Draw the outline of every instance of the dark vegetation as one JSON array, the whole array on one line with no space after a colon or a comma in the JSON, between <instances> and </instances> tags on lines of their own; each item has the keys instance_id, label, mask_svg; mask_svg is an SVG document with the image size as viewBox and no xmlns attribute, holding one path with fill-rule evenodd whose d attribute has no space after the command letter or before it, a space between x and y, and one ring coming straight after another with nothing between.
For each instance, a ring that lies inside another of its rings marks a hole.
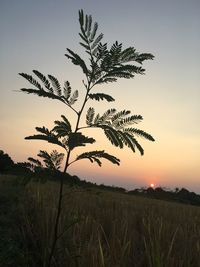
<instances>
[{"instance_id":1,"label":"dark vegetation","mask_svg":"<svg viewBox=\"0 0 200 267\"><path fill-rule=\"evenodd\" d=\"M199 267L200 257L200 207L183 204L127 194L123 192L118 192L118 188L94 185L69 176L64 185L63 212L59 223L60 235L52 261L54 266L61 267L164 267ZM59 184L54 176L44 182L34 174L27 184L24 175L14 176L7 174L0 174L0 266L7 267L48 267L48 257L53 236L53 219L56 213L56 201ZM70 178L72 183L67 184Z\"/></svg>"},{"instance_id":2,"label":"dark vegetation","mask_svg":"<svg viewBox=\"0 0 200 267\"><path fill-rule=\"evenodd\" d=\"M48 257L53 236L53 219L56 213L56 200L60 176L62 176L64 183L63 212L59 223L60 235L52 261L55 267L147 267L199 267L200 257L200 196L185 189L176 189L172 191L167 191L161 188L136 189L128 192L124 188L102 185L98 185L82 180L76 176L72 176L53 169L49 169L44 166L34 168L29 162L15 164L11 158L2 151L0 155L1 168L0 175L0 266L7 267L48 267Z\"/></svg>"},{"instance_id":3,"label":"dark vegetation","mask_svg":"<svg viewBox=\"0 0 200 267\"><path fill-rule=\"evenodd\" d=\"M125 194L163 200L169 201L173 201L181 203L193 205L200 206L200 195L190 191L185 188L176 188L172 190L168 189L168 190L161 187L158 187L154 189L150 187L148 188L142 188L131 190L127 190L121 187L105 185L103 184L98 185L95 183L80 179L78 176L74 175L73 176L67 173L63 173L56 169L50 169L41 165L40 167L36 166L29 162L25 162L15 163L8 154L5 154L1 149L0 158L0 174L6 174L17 175L22 174L21 183L25 184L31 181L38 181L44 183L50 181L58 182L62 176L65 184L69 186L78 186L82 188L88 189L99 189L122 193ZM5 162L4 158L9 159Z\"/></svg>"},{"instance_id":4,"label":"dark vegetation","mask_svg":"<svg viewBox=\"0 0 200 267\"><path fill-rule=\"evenodd\" d=\"M60 147L64 153L54 150L50 153L40 150L37 159L29 157L27 162L14 163L10 157L1 150L0 155L0 203L1 207L0 224L1 241L0 266L9 267L17 266L22 267L139 267L199 267L200 257L200 211L199 207L164 201L162 199L190 204L199 205L199 196L184 189L171 192L159 188L137 189L128 192L122 188L94 184L81 180L76 176L72 176L67 173L70 165L80 160L86 159L100 166L105 159L116 165L120 165L120 159L103 150L96 150L84 152L73 158L74 149L95 143L95 139L84 135L84 129L99 128L113 145L120 148L127 146L134 152L139 151L142 156L145 151L136 138L141 137L150 141L155 141L149 133L134 127L143 119L141 115L132 115L130 110L118 111L114 108L108 109L102 114L96 113L94 108L90 107L85 111L86 105L91 101L101 101L114 102L114 97L100 92L94 92L93 88L97 85L116 82L119 77L129 79L138 74L144 74L145 70L142 65L145 60L153 59L153 55L148 53L138 53L134 47L123 48L121 43L117 41L109 49L106 43L102 43L103 33L97 35L98 23L93 23L91 15L85 15L81 9L79 15L81 45L88 56L87 63L78 54L67 48L66 57L75 65L80 67L85 78L83 85L85 95L78 109L73 104L79 101L79 90L72 91L69 81L65 81L63 87L54 75L44 75L37 70L33 70L34 76L24 73L19 74L31 84L32 88L20 88L22 92L52 99L60 102L73 112L77 119L71 123L69 119L62 115L60 120L54 121L54 126L51 130L44 126L36 128L37 133L24 139L31 140L43 140ZM64 169L60 172L62 160L65 160Z\"/></svg>"},{"instance_id":5,"label":"dark vegetation","mask_svg":"<svg viewBox=\"0 0 200 267\"><path fill-rule=\"evenodd\" d=\"M134 126L142 121L143 117L137 114L131 114L131 111L125 109L118 111L114 108L107 109L104 113L97 113L93 106L87 107L88 104L95 101L101 101L114 102L115 100L113 96L100 92L102 91L95 92L94 88L114 82L121 78L127 79L131 79L138 75L146 73L143 64L146 60L151 60L155 57L149 53L140 53L133 47L124 48L122 44L117 41L109 48L107 43L103 43L103 34L98 32L98 23L94 22L91 15L84 14L83 10L79 10L80 39L79 43L88 57L84 58L68 48L65 55L69 61L75 65L80 67L83 73L84 78L83 82L83 96L80 102L78 89L73 91L69 81L65 81L63 87L56 77L50 74L45 75L37 70L33 70L33 76L23 72L18 74L29 82L29 87L20 89L22 92L58 101L74 114L76 119L72 121L67 112L68 118L64 115L61 115L61 120L54 121L54 127L50 129L44 126L35 128L37 133L24 138L28 140L42 140L57 146L65 153L60 153L54 150L50 153L40 150L37 156L43 159L43 164L39 159L29 158L28 165L32 168L39 169L43 166L54 172L60 169L62 160L66 160L63 170L64 174L68 172L68 168L77 161L86 159L102 167L102 160L106 160L116 165L120 165L120 159L104 150L96 150L81 152L74 157L74 150L96 142L94 137L84 135L84 130L96 128L103 132L111 144L121 149L126 146L134 152L139 151L142 156L144 153L144 149L137 139L141 137L150 141L154 141L154 138L148 133ZM59 227L62 214L64 182L64 176L60 174L60 189L59 189L55 219L52 223L54 224L53 237L51 241L51 249L47 253L49 256L47 267L56 266L53 261L60 235L60 231ZM75 103L79 103L77 108Z\"/></svg>"}]
</instances>

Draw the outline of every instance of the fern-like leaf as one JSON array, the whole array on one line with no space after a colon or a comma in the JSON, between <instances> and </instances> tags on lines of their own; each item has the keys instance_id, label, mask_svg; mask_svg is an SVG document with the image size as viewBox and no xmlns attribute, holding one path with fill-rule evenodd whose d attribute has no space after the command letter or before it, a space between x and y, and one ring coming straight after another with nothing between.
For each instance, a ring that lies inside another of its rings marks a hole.
<instances>
[{"instance_id":1,"label":"fern-like leaf","mask_svg":"<svg viewBox=\"0 0 200 267\"><path fill-rule=\"evenodd\" d=\"M112 96L102 93L97 93L93 94L89 94L89 98L92 99L99 101L102 100L107 100L109 102L115 101L115 100Z\"/></svg>"},{"instance_id":2,"label":"fern-like leaf","mask_svg":"<svg viewBox=\"0 0 200 267\"><path fill-rule=\"evenodd\" d=\"M90 40L88 41L93 42L94 38L95 38L98 27L98 23L96 22L95 21L93 28L93 29L90 36Z\"/></svg>"},{"instance_id":3,"label":"fern-like leaf","mask_svg":"<svg viewBox=\"0 0 200 267\"><path fill-rule=\"evenodd\" d=\"M42 167L42 163L37 159L35 159L31 157L29 157L28 160L29 161L33 164L38 167Z\"/></svg>"},{"instance_id":4,"label":"fern-like leaf","mask_svg":"<svg viewBox=\"0 0 200 267\"><path fill-rule=\"evenodd\" d=\"M60 101L64 103L66 102L61 98L63 97L60 97L54 94L47 92L43 90L24 88L19 89L23 92L27 93L28 94L32 94L42 97L46 97L51 99L55 99Z\"/></svg>"},{"instance_id":5,"label":"fern-like leaf","mask_svg":"<svg viewBox=\"0 0 200 267\"><path fill-rule=\"evenodd\" d=\"M90 15L86 15L84 16L83 10L80 10L79 13L79 20L81 32L79 34L84 43L80 43L85 49L86 47L86 52L92 57L94 50L99 43L103 37L103 35L102 33L97 36L95 40L95 37L97 32L98 26L97 22L96 21L93 25L92 20L92 16Z\"/></svg>"},{"instance_id":6,"label":"fern-like leaf","mask_svg":"<svg viewBox=\"0 0 200 267\"><path fill-rule=\"evenodd\" d=\"M75 132L77 133L71 133L69 136L68 142L68 146L70 150L74 149L75 147L84 146L87 144L92 144L96 141L94 140L96 139L88 137L83 135L82 133L78 132L79 133Z\"/></svg>"},{"instance_id":7,"label":"fern-like leaf","mask_svg":"<svg viewBox=\"0 0 200 267\"><path fill-rule=\"evenodd\" d=\"M117 78L109 77L105 77L105 76L101 78L94 84L102 84L106 83L115 82L117 81Z\"/></svg>"},{"instance_id":8,"label":"fern-like leaf","mask_svg":"<svg viewBox=\"0 0 200 267\"><path fill-rule=\"evenodd\" d=\"M93 49L99 44L103 37L103 34L102 33L100 34L99 35L94 41L92 44L91 49Z\"/></svg>"},{"instance_id":9,"label":"fern-like leaf","mask_svg":"<svg viewBox=\"0 0 200 267\"><path fill-rule=\"evenodd\" d=\"M141 53L140 55L139 53L135 60L137 62L141 64L144 62L142 61L149 60L153 60L154 58L154 56L152 54L148 53Z\"/></svg>"},{"instance_id":10,"label":"fern-like leaf","mask_svg":"<svg viewBox=\"0 0 200 267\"><path fill-rule=\"evenodd\" d=\"M100 114L98 113L94 119L94 125L98 125L99 124L101 120L100 119Z\"/></svg>"},{"instance_id":11,"label":"fern-like leaf","mask_svg":"<svg viewBox=\"0 0 200 267\"><path fill-rule=\"evenodd\" d=\"M92 125L92 124L94 117L95 113L94 108L90 107L87 112L86 115L86 123L88 126Z\"/></svg>"},{"instance_id":12,"label":"fern-like leaf","mask_svg":"<svg viewBox=\"0 0 200 267\"><path fill-rule=\"evenodd\" d=\"M65 100L68 102L71 95L71 87L69 81L65 81L64 86L64 90L63 91Z\"/></svg>"},{"instance_id":13,"label":"fern-like leaf","mask_svg":"<svg viewBox=\"0 0 200 267\"><path fill-rule=\"evenodd\" d=\"M135 152L135 144L134 144L132 139L130 135L126 133L119 131L118 132L118 133L121 137L123 143L127 146L134 152Z\"/></svg>"},{"instance_id":14,"label":"fern-like leaf","mask_svg":"<svg viewBox=\"0 0 200 267\"><path fill-rule=\"evenodd\" d=\"M125 49L121 52L120 58L120 62L122 63L126 63L132 61L133 61L137 58L138 54L137 52L136 54L136 51L134 47L129 47Z\"/></svg>"},{"instance_id":15,"label":"fern-like leaf","mask_svg":"<svg viewBox=\"0 0 200 267\"><path fill-rule=\"evenodd\" d=\"M90 50L90 46L85 44L81 42L78 43L86 49L86 50Z\"/></svg>"},{"instance_id":16,"label":"fern-like leaf","mask_svg":"<svg viewBox=\"0 0 200 267\"><path fill-rule=\"evenodd\" d=\"M136 146L139 151L141 155L144 155L144 149L142 147L135 138L131 135L129 135L129 137L134 145ZM127 136L127 133L126 134Z\"/></svg>"},{"instance_id":17,"label":"fern-like leaf","mask_svg":"<svg viewBox=\"0 0 200 267\"><path fill-rule=\"evenodd\" d=\"M50 136L38 134L39 135L34 135L25 137L26 140L43 140L53 144L56 144L64 148L66 147L59 141L57 137L52 135Z\"/></svg>"},{"instance_id":18,"label":"fern-like leaf","mask_svg":"<svg viewBox=\"0 0 200 267\"><path fill-rule=\"evenodd\" d=\"M99 151L95 151L85 152L81 154L78 156L77 156L76 160L87 159L89 159L92 163L95 162L100 166L102 165L101 161L98 159L102 158L106 159L114 164L120 165L120 160L114 156L107 153L103 150Z\"/></svg>"},{"instance_id":19,"label":"fern-like leaf","mask_svg":"<svg viewBox=\"0 0 200 267\"><path fill-rule=\"evenodd\" d=\"M78 97L78 90L75 90L73 94L69 100L68 102L70 106L71 105L72 105L77 101Z\"/></svg>"},{"instance_id":20,"label":"fern-like leaf","mask_svg":"<svg viewBox=\"0 0 200 267\"><path fill-rule=\"evenodd\" d=\"M130 114L132 112L128 110L123 110L119 112L118 112L113 116L111 120L112 120L112 123L116 123L115 122L120 120L124 117Z\"/></svg>"},{"instance_id":21,"label":"fern-like leaf","mask_svg":"<svg viewBox=\"0 0 200 267\"><path fill-rule=\"evenodd\" d=\"M128 125L132 124L136 124L140 122L142 119L143 121L143 117L140 115L132 115L132 116L125 118L119 121L116 125L117 128L122 128Z\"/></svg>"},{"instance_id":22,"label":"fern-like leaf","mask_svg":"<svg viewBox=\"0 0 200 267\"><path fill-rule=\"evenodd\" d=\"M37 127L35 128L37 132L41 133L42 134L38 134L30 136L25 137L26 140L43 140L53 144L56 144L60 146L65 148L65 146L61 143L63 142L60 142L57 136L50 131L45 127L44 126L42 127Z\"/></svg>"},{"instance_id":23,"label":"fern-like leaf","mask_svg":"<svg viewBox=\"0 0 200 267\"><path fill-rule=\"evenodd\" d=\"M116 109L110 109L105 112L104 113L101 118L100 118L102 122L106 122L106 121L111 119L114 114L116 113Z\"/></svg>"},{"instance_id":24,"label":"fern-like leaf","mask_svg":"<svg viewBox=\"0 0 200 267\"><path fill-rule=\"evenodd\" d=\"M128 128L124 129L124 131L132 135L136 135L144 138L150 141L155 141L155 139L149 134L142 130L134 128Z\"/></svg>"},{"instance_id":25,"label":"fern-like leaf","mask_svg":"<svg viewBox=\"0 0 200 267\"><path fill-rule=\"evenodd\" d=\"M44 126L42 127L37 127L35 128L37 132L39 132L47 135L51 135L51 131L49 131L49 129Z\"/></svg>"},{"instance_id":26,"label":"fern-like leaf","mask_svg":"<svg viewBox=\"0 0 200 267\"><path fill-rule=\"evenodd\" d=\"M56 136L59 138L61 137L65 137L69 135L72 132L71 125L67 118L63 115L61 115L61 116L63 120L64 121L59 121L57 120L53 122L57 125L52 129L52 132L56 132Z\"/></svg>"},{"instance_id":27,"label":"fern-like leaf","mask_svg":"<svg viewBox=\"0 0 200 267\"><path fill-rule=\"evenodd\" d=\"M46 88L50 93L53 93L53 88L51 86L50 82L48 80L43 74L36 70L33 70L33 73L42 81Z\"/></svg>"},{"instance_id":28,"label":"fern-like leaf","mask_svg":"<svg viewBox=\"0 0 200 267\"><path fill-rule=\"evenodd\" d=\"M111 127L107 127L103 126L104 127L100 127L103 129L106 136L111 143L112 144L116 146L116 147L123 148L123 143L121 138L117 131Z\"/></svg>"},{"instance_id":29,"label":"fern-like leaf","mask_svg":"<svg viewBox=\"0 0 200 267\"><path fill-rule=\"evenodd\" d=\"M59 96L61 97L62 95L61 85L60 84L56 77L52 76L53 75L48 75L48 77L50 80L54 89L55 89L55 93Z\"/></svg>"},{"instance_id":30,"label":"fern-like leaf","mask_svg":"<svg viewBox=\"0 0 200 267\"><path fill-rule=\"evenodd\" d=\"M32 77L32 76L25 73L19 73L19 75L26 79L28 81L33 85L40 90L44 90L42 86L41 87L40 83L37 83L39 82Z\"/></svg>"},{"instance_id":31,"label":"fern-like leaf","mask_svg":"<svg viewBox=\"0 0 200 267\"><path fill-rule=\"evenodd\" d=\"M66 50L70 53L69 54L65 54L65 56L67 56L70 60L71 58L72 63L76 65L78 65L82 68L83 72L87 75L85 76L88 76L88 71L87 67L85 63L78 54L74 53L72 50L68 49Z\"/></svg>"},{"instance_id":32,"label":"fern-like leaf","mask_svg":"<svg viewBox=\"0 0 200 267\"><path fill-rule=\"evenodd\" d=\"M40 153L39 151L38 156L42 158L46 166L46 168L50 169L51 170L59 170L60 168L60 166L64 157L64 154L62 153L60 153L55 150L53 150L50 154L46 151L40 150Z\"/></svg>"}]
</instances>

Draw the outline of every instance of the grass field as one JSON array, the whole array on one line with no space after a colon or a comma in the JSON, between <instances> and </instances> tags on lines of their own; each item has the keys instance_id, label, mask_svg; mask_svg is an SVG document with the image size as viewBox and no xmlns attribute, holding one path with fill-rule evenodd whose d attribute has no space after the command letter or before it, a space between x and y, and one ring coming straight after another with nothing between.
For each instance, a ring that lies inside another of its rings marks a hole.
<instances>
[{"instance_id":1,"label":"grass field","mask_svg":"<svg viewBox=\"0 0 200 267\"><path fill-rule=\"evenodd\" d=\"M54 266L65 267L130 267L200 267L200 207L192 206L149 199L112 192L93 189L74 188L65 186L65 195L59 228L60 236L53 261ZM9 220L4 230L4 239L12 237L11 243L15 244L14 252L21 256L15 260L15 265L7 263L11 256L5 248L0 259L5 261L3 267L14 266L46 267L52 236L57 200L58 184L54 182L48 182L44 184L30 183L24 187L12 182L2 182L5 178L1 180L0 200L2 206L11 207L16 212L1 214L1 221ZM4 201L9 194L9 201Z\"/></svg>"}]
</instances>

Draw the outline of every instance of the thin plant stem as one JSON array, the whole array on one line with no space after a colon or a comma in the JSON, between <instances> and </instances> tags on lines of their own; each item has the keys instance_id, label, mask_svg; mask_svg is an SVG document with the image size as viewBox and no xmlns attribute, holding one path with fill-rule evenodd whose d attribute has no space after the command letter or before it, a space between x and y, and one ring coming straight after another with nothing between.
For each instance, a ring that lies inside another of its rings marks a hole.
<instances>
[{"instance_id":1,"label":"thin plant stem","mask_svg":"<svg viewBox=\"0 0 200 267\"><path fill-rule=\"evenodd\" d=\"M60 179L60 184L58 200L57 211L54 229L53 241L52 242L51 249L49 257L49 259L47 267L51 267L52 261L54 254L56 246L58 240L60 235L59 236L58 230L60 219L61 214L62 210L63 189L64 181L64 175L67 171L68 168L70 164L69 162L71 151L69 148L67 155L67 157L65 165L63 172L63 174ZM88 82L87 90L86 93L85 98L83 102L83 104L80 110L77 114L78 115L76 124L75 131L76 133L79 129L79 125L82 113L84 109L85 105L88 100L88 94L91 88L90 87L90 82Z\"/></svg>"}]
</instances>

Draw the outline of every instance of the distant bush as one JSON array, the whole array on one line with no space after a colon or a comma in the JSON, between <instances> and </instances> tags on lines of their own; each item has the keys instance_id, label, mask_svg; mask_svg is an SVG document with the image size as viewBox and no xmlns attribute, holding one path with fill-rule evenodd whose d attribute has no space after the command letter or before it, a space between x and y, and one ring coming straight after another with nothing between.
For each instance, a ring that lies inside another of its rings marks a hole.
<instances>
[{"instance_id":1,"label":"distant bush","mask_svg":"<svg viewBox=\"0 0 200 267\"><path fill-rule=\"evenodd\" d=\"M4 151L2 150L0 150L0 173L3 173L9 170L14 164L14 162L8 154L4 153Z\"/></svg>"},{"instance_id":2,"label":"distant bush","mask_svg":"<svg viewBox=\"0 0 200 267\"><path fill-rule=\"evenodd\" d=\"M197 194L193 192L191 192L184 188L180 189L176 188L175 191L166 190L162 189L164 188L158 187L154 189L150 187L151 188L143 189L137 189L129 191L128 194L144 196L147 197L157 199L169 201L174 201L182 203L187 204L193 205L200 206L200 195Z\"/></svg>"}]
</instances>

